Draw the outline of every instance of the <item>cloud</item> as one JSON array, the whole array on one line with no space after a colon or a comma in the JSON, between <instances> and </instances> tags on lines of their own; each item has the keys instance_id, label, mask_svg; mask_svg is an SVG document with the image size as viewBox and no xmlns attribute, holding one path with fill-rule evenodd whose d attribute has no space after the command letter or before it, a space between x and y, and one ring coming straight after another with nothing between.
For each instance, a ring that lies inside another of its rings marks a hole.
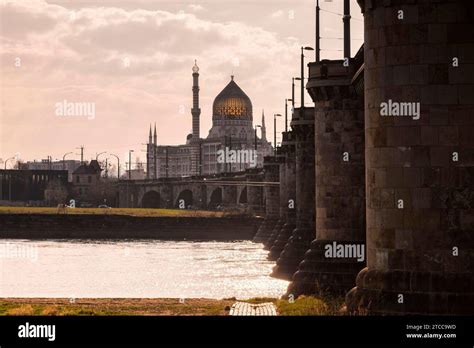
<instances>
[{"instance_id":1,"label":"cloud","mask_svg":"<svg viewBox=\"0 0 474 348\"><path fill-rule=\"evenodd\" d=\"M157 122L159 142L163 144L182 144L190 128L191 88L192 81L191 70L196 58L200 67L201 135L206 136L211 124L213 99L229 81L232 71L237 82L252 100L256 123L260 122L260 110L265 108L268 114L280 112L284 99L291 96L291 77L299 75L299 47L312 41L312 13L303 9L313 9L312 1L307 0L285 6L277 2L230 2L223 6L221 1L205 1L205 9L198 1L170 2L139 0L119 0L79 2L56 0L56 5L42 0L0 1L0 74L2 78L0 85L1 104L0 157L19 151L31 159L47 155L60 156L82 144L92 153L106 150L122 153L131 148L140 153L148 131L147 127L150 122ZM58 118L53 113L55 103L64 100L95 102L97 117L93 120ZM294 8L296 15L295 20L275 20ZM21 58L21 66L14 65L17 58ZM185 114L179 112L183 105Z\"/></svg>"},{"instance_id":2,"label":"cloud","mask_svg":"<svg viewBox=\"0 0 474 348\"><path fill-rule=\"evenodd\" d=\"M284 13L283 10L278 10L272 13L271 14L270 16L273 18L278 18L282 17Z\"/></svg>"},{"instance_id":3,"label":"cloud","mask_svg":"<svg viewBox=\"0 0 474 348\"><path fill-rule=\"evenodd\" d=\"M188 7L192 10L198 12L196 11L200 11L204 10L204 7L202 5L196 4L189 4Z\"/></svg>"}]
</instances>

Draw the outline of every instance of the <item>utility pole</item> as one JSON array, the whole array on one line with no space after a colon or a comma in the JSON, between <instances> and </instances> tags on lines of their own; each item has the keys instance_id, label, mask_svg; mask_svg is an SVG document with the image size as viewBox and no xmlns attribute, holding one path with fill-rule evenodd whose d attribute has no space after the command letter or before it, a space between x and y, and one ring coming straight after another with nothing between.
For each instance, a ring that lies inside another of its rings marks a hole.
<instances>
[{"instance_id":1,"label":"utility pole","mask_svg":"<svg viewBox=\"0 0 474 348\"><path fill-rule=\"evenodd\" d=\"M288 130L288 101L294 102L293 101L293 99L285 99L285 132L289 131Z\"/></svg>"},{"instance_id":2,"label":"utility pole","mask_svg":"<svg viewBox=\"0 0 474 348\"><path fill-rule=\"evenodd\" d=\"M166 177L167 179L169 176L169 145L166 149Z\"/></svg>"},{"instance_id":3,"label":"utility pole","mask_svg":"<svg viewBox=\"0 0 474 348\"><path fill-rule=\"evenodd\" d=\"M350 14L350 1L348 0L344 0L344 13L343 17L344 31L344 59L349 59L351 55L351 53L350 22L351 17Z\"/></svg>"},{"instance_id":4,"label":"utility pole","mask_svg":"<svg viewBox=\"0 0 474 348\"><path fill-rule=\"evenodd\" d=\"M131 179L131 153L135 151L133 150L129 150L129 163L128 161L129 167L129 174L128 176L130 181Z\"/></svg>"},{"instance_id":5,"label":"utility pole","mask_svg":"<svg viewBox=\"0 0 474 348\"><path fill-rule=\"evenodd\" d=\"M84 147L83 145L80 147L75 149L80 149L81 151L80 155L81 157L81 164L82 166L84 162L83 159L83 155Z\"/></svg>"},{"instance_id":6,"label":"utility pole","mask_svg":"<svg viewBox=\"0 0 474 348\"><path fill-rule=\"evenodd\" d=\"M320 13L319 0L317 0L316 9L316 53L316 63L319 63L320 61Z\"/></svg>"},{"instance_id":7,"label":"utility pole","mask_svg":"<svg viewBox=\"0 0 474 348\"><path fill-rule=\"evenodd\" d=\"M291 98L292 102L292 113L294 112L295 104L295 79L293 76L292 81L292 100Z\"/></svg>"}]
</instances>

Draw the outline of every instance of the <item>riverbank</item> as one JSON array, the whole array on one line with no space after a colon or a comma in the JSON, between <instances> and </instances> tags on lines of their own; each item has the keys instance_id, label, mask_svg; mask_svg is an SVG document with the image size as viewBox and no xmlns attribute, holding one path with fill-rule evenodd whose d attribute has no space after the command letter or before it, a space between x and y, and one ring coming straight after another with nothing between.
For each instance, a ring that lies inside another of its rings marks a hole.
<instances>
[{"instance_id":1,"label":"riverbank","mask_svg":"<svg viewBox=\"0 0 474 348\"><path fill-rule=\"evenodd\" d=\"M143 217L221 217L242 216L240 212L205 211L201 210L175 209L127 208L64 208L63 210L53 207L26 207L0 206L0 214L39 214L56 215L60 214L77 215L119 215Z\"/></svg>"},{"instance_id":2,"label":"riverbank","mask_svg":"<svg viewBox=\"0 0 474 348\"><path fill-rule=\"evenodd\" d=\"M0 316L22 315L29 316L35 315L46 316L97 316L134 315L145 316L149 315L162 316L224 316L229 314L230 307L236 302L235 298L218 300L212 299L166 299L116 298L106 299L102 298L88 299L42 298L0 298ZM250 299L244 302L254 303L273 302L279 315L342 315L341 308L343 304L343 299L323 299L312 297L301 297L292 303L285 300L270 298L262 298Z\"/></svg>"},{"instance_id":3,"label":"riverbank","mask_svg":"<svg viewBox=\"0 0 474 348\"><path fill-rule=\"evenodd\" d=\"M219 212L205 212L211 215L204 215L204 211L197 215L185 215L185 210L180 216L176 211L154 212L161 215L142 215L120 214L112 209L104 209L107 213L98 214L76 213L72 214L32 213L0 213L0 239L130 239L194 240L251 240L256 233L261 218L229 215L215 215ZM167 213L176 213L176 215L164 215ZM138 212L132 211L136 214L141 214ZM199 213L191 211L187 213Z\"/></svg>"}]
</instances>

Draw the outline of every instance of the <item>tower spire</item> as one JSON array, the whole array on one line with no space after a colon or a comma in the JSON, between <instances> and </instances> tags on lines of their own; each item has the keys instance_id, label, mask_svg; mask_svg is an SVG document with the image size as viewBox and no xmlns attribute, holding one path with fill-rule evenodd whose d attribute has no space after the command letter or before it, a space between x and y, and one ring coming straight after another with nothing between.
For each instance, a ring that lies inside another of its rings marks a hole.
<instances>
[{"instance_id":1,"label":"tower spire","mask_svg":"<svg viewBox=\"0 0 474 348\"><path fill-rule=\"evenodd\" d=\"M154 130L153 141L154 145L157 145L157 138L156 125L156 121L154 125Z\"/></svg>"},{"instance_id":2,"label":"tower spire","mask_svg":"<svg viewBox=\"0 0 474 348\"><path fill-rule=\"evenodd\" d=\"M197 60L195 60L195 63L192 69L193 73L193 85L192 89L193 95L193 106L191 111L192 117L192 140L197 141L200 137L200 115L201 111L199 105L199 68L197 65Z\"/></svg>"},{"instance_id":3,"label":"tower spire","mask_svg":"<svg viewBox=\"0 0 474 348\"><path fill-rule=\"evenodd\" d=\"M149 132L149 144L153 143L152 142L152 128L150 123Z\"/></svg>"},{"instance_id":4,"label":"tower spire","mask_svg":"<svg viewBox=\"0 0 474 348\"><path fill-rule=\"evenodd\" d=\"M266 131L265 120L264 111L262 108L262 122L261 127L262 137L262 141L266 141Z\"/></svg>"}]
</instances>

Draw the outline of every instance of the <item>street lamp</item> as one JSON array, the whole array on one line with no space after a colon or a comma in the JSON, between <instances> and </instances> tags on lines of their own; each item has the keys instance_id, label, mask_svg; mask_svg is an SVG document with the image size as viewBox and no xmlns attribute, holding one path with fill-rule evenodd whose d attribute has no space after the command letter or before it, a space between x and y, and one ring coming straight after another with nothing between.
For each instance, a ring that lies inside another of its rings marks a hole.
<instances>
[{"instance_id":1,"label":"street lamp","mask_svg":"<svg viewBox=\"0 0 474 348\"><path fill-rule=\"evenodd\" d=\"M285 99L285 132L289 131L288 130L288 101L294 102L293 101L293 99Z\"/></svg>"},{"instance_id":2,"label":"street lamp","mask_svg":"<svg viewBox=\"0 0 474 348\"><path fill-rule=\"evenodd\" d=\"M118 165L117 171L118 169L118 180L120 180L120 160L118 156L114 154L110 154L110 155L115 157L117 159L118 163L118 164L117 167Z\"/></svg>"},{"instance_id":3,"label":"street lamp","mask_svg":"<svg viewBox=\"0 0 474 348\"><path fill-rule=\"evenodd\" d=\"M69 153L65 153L63 156L63 161L62 159L63 167L62 165L64 171L65 169L65 157L68 155L74 153L72 152L67 152Z\"/></svg>"},{"instance_id":4,"label":"street lamp","mask_svg":"<svg viewBox=\"0 0 474 348\"><path fill-rule=\"evenodd\" d=\"M15 157L11 157L7 159L6 159L4 163L4 168L6 171L7 163L8 161L14 159L15 159Z\"/></svg>"},{"instance_id":5,"label":"street lamp","mask_svg":"<svg viewBox=\"0 0 474 348\"><path fill-rule=\"evenodd\" d=\"M104 151L97 154L96 152L96 161L98 161L98 157L102 154L106 153L108 151Z\"/></svg>"},{"instance_id":6,"label":"street lamp","mask_svg":"<svg viewBox=\"0 0 474 348\"><path fill-rule=\"evenodd\" d=\"M280 114L274 114L274 156L276 156L276 132L277 134L276 129L276 117L282 117L282 115Z\"/></svg>"},{"instance_id":7,"label":"street lamp","mask_svg":"<svg viewBox=\"0 0 474 348\"><path fill-rule=\"evenodd\" d=\"M293 84L292 89L293 87L292 93L293 97L292 100L293 98L293 103L291 103L293 110L291 111L295 112L295 101L296 103L295 94L295 81L301 81L301 77L293 77Z\"/></svg>"},{"instance_id":8,"label":"street lamp","mask_svg":"<svg viewBox=\"0 0 474 348\"><path fill-rule=\"evenodd\" d=\"M129 173L128 177L129 175L129 180L131 180L131 153L135 151L133 150L129 150Z\"/></svg>"},{"instance_id":9,"label":"street lamp","mask_svg":"<svg viewBox=\"0 0 474 348\"><path fill-rule=\"evenodd\" d=\"M313 51L315 50L311 47L307 46L302 46L301 49L301 105L302 111L304 108L304 52L305 50L309 51Z\"/></svg>"}]
</instances>

